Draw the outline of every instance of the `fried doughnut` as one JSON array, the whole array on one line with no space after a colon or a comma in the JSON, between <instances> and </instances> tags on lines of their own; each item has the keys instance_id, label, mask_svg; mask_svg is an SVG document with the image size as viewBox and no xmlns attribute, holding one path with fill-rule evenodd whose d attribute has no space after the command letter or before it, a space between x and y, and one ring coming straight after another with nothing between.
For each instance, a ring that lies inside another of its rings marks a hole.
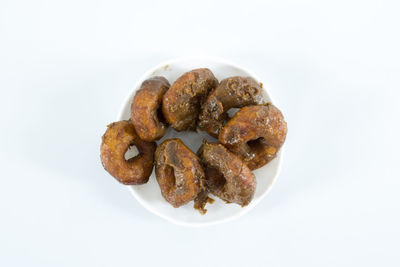
<instances>
[{"instance_id":1,"label":"fried doughnut","mask_svg":"<svg viewBox=\"0 0 400 267\"><path fill-rule=\"evenodd\" d=\"M154 153L156 149L156 143L143 141L136 134L133 124L129 121L119 121L110 124L102 138L101 151L101 161L104 168L108 172L121 183L128 185L132 185L143 184L147 182L152 171L153 167L153 163ZM138 155L128 160L125 159L125 154L131 145L135 145L139 151Z\"/></svg>"},{"instance_id":2,"label":"fried doughnut","mask_svg":"<svg viewBox=\"0 0 400 267\"><path fill-rule=\"evenodd\" d=\"M141 139L147 141L152 141L160 139L165 133L167 129L167 126L161 112L161 108L160 107L164 93L169 89L170 85L167 79L163 77L157 76L148 79L143 82L140 88L136 93L131 106L131 119L136 131L136 132Z\"/></svg>"},{"instance_id":3,"label":"fried doughnut","mask_svg":"<svg viewBox=\"0 0 400 267\"><path fill-rule=\"evenodd\" d=\"M197 156L179 139L168 139L159 145L155 153L155 167L156 177L160 187L163 196L172 206L176 208L183 205L196 198L203 188L204 172Z\"/></svg>"},{"instance_id":4,"label":"fried doughnut","mask_svg":"<svg viewBox=\"0 0 400 267\"><path fill-rule=\"evenodd\" d=\"M287 125L282 114L278 108L268 102L267 104L261 105L247 106L240 109L233 117L222 129L219 134L219 141L242 159L252 171L253 170L262 167L274 158L285 140L287 132Z\"/></svg>"},{"instance_id":5,"label":"fried doughnut","mask_svg":"<svg viewBox=\"0 0 400 267\"><path fill-rule=\"evenodd\" d=\"M198 126L200 130L208 132L212 136L217 137L221 128L229 119L227 111L232 108L240 108L249 105L262 104L263 102L262 90L260 84L250 77L245 77L235 76L222 80L220 83L208 96L202 108L202 110L199 116L199 121Z\"/></svg>"},{"instance_id":6,"label":"fried doughnut","mask_svg":"<svg viewBox=\"0 0 400 267\"><path fill-rule=\"evenodd\" d=\"M216 196L228 202L236 203L242 206L248 205L251 201L254 195L256 187L256 180L254 175L242 160L223 146L223 145L215 143L207 143L205 140L203 144L199 149L198 154L205 169L206 177L206 182L205 182L207 190Z\"/></svg>"},{"instance_id":7,"label":"fried doughnut","mask_svg":"<svg viewBox=\"0 0 400 267\"><path fill-rule=\"evenodd\" d=\"M205 67L187 72L177 79L167 92L164 94L163 99L162 108L163 114L169 124L177 131L190 130L195 130L197 120L200 110L200 108L209 92L217 86L218 82L211 71Z\"/></svg>"}]
</instances>

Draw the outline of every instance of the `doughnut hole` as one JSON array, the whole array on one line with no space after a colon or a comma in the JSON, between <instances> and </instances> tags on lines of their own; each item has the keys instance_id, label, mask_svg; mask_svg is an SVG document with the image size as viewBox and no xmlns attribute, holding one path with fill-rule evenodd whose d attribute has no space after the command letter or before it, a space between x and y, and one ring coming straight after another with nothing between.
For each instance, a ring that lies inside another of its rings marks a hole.
<instances>
[{"instance_id":1,"label":"doughnut hole","mask_svg":"<svg viewBox=\"0 0 400 267\"><path fill-rule=\"evenodd\" d=\"M139 152L137 148L134 144L131 144L125 153L125 155L124 156L126 161L128 161L134 158L139 155Z\"/></svg>"}]
</instances>

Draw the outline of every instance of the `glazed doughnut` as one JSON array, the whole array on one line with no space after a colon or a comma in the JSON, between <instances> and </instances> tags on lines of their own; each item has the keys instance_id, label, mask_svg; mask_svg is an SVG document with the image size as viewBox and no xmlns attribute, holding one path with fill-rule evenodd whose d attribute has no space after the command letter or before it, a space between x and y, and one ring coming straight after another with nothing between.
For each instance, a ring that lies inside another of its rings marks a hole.
<instances>
[{"instance_id":1,"label":"glazed doughnut","mask_svg":"<svg viewBox=\"0 0 400 267\"><path fill-rule=\"evenodd\" d=\"M190 130L195 130L197 121L201 106L205 100L209 92L217 86L218 82L211 71L205 68L197 69L185 73L174 82L168 91L164 94L163 99L162 108L163 114L169 124L177 131Z\"/></svg>"},{"instance_id":2,"label":"glazed doughnut","mask_svg":"<svg viewBox=\"0 0 400 267\"><path fill-rule=\"evenodd\" d=\"M197 156L179 139L169 139L158 145L155 155L155 167L156 177L161 190L162 195L172 206L176 208L183 205L196 198L203 188L204 172Z\"/></svg>"},{"instance_id":3,"label":"glazed doughnut","mask_svg":"<svg viewBox=\"0 0 400 267\"><path fill-rule=\"evenodd\" d=\"M153 167L153 163L154 153L156 149L156 143L143 141L136 134L133 124L129 121L120 121L110 124L102 138L101 151L101 161L104 168L108 172L121 183L128 185L132 185L143 184L147 182L152 171ZM127 160L125 158L125 154L131 145L136 145L139 152L137 156Z\"/></svg>"},{"instance_id":4,"label":"glazed doughnut","mask_svg":"<svg viewBox=\"0 0 400 267\"><path fill-rule=\"evenodd\" d=\"M250 203L254 195L256 187L256 181L255 177L251 171L242 160L223 146L223 145L215 143L209 143L205 141L199 150L198 154L205 169L206 177L206 187L208 191L223 200L245 206Z\"/></svg>"},{"instance_id":5,"label":"glazed doughnut","mask_svg":"<svg viewBox=\"0 0 400 267\"><path fill-rule=\"evenodd\" d=\"M247 106L240 109L233 117L222 129L219 134L219 141L242 159L252 171L253 170L262 167L274 158L285 140L287 132L287 125L282 114L278 108L268 102L267 104L261 105Z\"/></svg>"},{"instance_id":6,"label":"glazed doughnut","mask_svg":"<svg viewBox=\"0 0 400 267\"><path fill-rule=\"evenodd\" d=\"M217 137L221 128L229 119L227 111L232 108L240 108L249 105L262 104L263 102L262 89L259 83L257 83L252 77L245 77L235 76L222 80L220 83L208 96L202 108L199 118L198 126L200 130L208 132L212 136Z\"/></svg>"},{"instance_id":7,"label":"glazed doughnut","mask_svg":"<svg viewBox=\"0 0 400 267\"><path fill-rule=\"evenodd\" d=\"M164 94L170 87L168 80L163 77L158 76L147 79L143 82L140 88L136 93L131 106L131 119L136 131L136 132L141 139L147 141L152 141L160 139L165 133L167 129L167 124L162 116L161 107L162 98Z\"/></svg>"}]
</instances>

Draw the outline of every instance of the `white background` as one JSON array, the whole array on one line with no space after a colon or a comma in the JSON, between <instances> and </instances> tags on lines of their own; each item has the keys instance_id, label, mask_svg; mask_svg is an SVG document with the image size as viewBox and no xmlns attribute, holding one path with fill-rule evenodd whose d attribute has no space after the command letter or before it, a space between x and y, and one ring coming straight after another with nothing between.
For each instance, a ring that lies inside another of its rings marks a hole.
<instances>
[{"instance_id":1,"label":"white background","mask_svg":"<svg viewBox=\"0 0 400 267\"><path fill-rule=\"evenodd\" d=\"M394 1L77 1L0 1L0 266L400 266L400 168L399 162L400 136L399 115L400 69L399 4ZM289 129L282 172L273 190L255 209L234 222L203 228L189 228L173 225L155 216L140 206L127 190L104 171L99 160L100 138L107 124L115 119L123 100L137 80L146 70L167 59L194 54L223 57L252 70L260 76L286 117Z\"/></svg>"}]
</instances>

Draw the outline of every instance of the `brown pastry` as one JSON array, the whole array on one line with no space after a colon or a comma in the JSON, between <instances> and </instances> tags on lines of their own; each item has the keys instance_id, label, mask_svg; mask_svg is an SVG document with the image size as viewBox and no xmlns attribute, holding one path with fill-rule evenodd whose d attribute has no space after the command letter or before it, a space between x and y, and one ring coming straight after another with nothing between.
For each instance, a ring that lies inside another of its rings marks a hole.
<instances>
[{"instance_id":1,"label":"brown pastry","mask_svg":"<svg viewBox=\"0 0 400 267\"><path fill-rule=\"evenodd\" d=\"M173 207L178 207L183 205L196 198L203 188L204 172L197 156L179 139L169 139L158 145L155 155L155 164L156 177L163 196Z\"/></svg>"},{"instance_id":2,"label":"brown pastry","mask_svg":"<svg viewBox=\"0 0 400 267\"><path fill-rule=\"evenodd\" d=\"M205 141L199 150L198 154L205 169L206 179L206 185L207 191L228 202L236 203L242 206L248 205L251 201L254 195L256 187L256 181L255 177L251 171L242 160L223 146L223 145L215 143L209 143Z\"/></svg>"},{"instance_id":3,"label":"brown pastry","mask_svg":"<svg viewBox=\"0 0 400 267\"><path fill-rule=\"evenodd\" d=\"M170 87L168 80L163 77L158 76L147 79L143 82L140 88L136 93L131 106L131 119L137 133L142 140L149 141L159 140L165 133L167 129L167 125L164 118L163 119L161 108L162 98L164 94Z\"/></svg>"},{"instance_id":4,"label":"brown pastry","mask_svg":"<svg viewBox=\"0 0 400 267\"><path fill-rule=\"evenodd\" d=\"M171 126L177 131L190 130L195 130L197 121L201 106L205 100L209 92L217 86L218 82L211 71L205 68L197 69L187 72L177 79L167 92L164 94L162 107L163 115Z\"/></svg>"},{"instance_id":5,"label":"brown pastry","mask_svg":"<svg viewBox=\"0 0 400 267\"><path fill-rule=\"evenodd\" d=\"M274 158L285 140L287 132L287 125L280 110L273 105L269 103L262 105L247 106L240 109L233 117L222 129L219 134L219 141L242 159L247 165L252 170L262 167Z\"/></svg>"},{"instance_id":6,"label":"brown pastry","mask_svg":"<svg viewBox=\"0 0 400 267\"><path fill-rule=\"evenodd\" d=\"M156 149L156 143L143 141L136 134L133 124L129 121L120 121L110 124L102 138L101 151L101 161L106 171L107 171L120 182L127 185L132 185L143 184L147 182L152 171L153 167L153 163L154 153ZM125 154L131 145L135 145L140 153L136 156L127 160L125 158Z\"/></svg>"},{"instance_id":7,"label":"brown pastry","mask_svg":"<svg viewBox=\"0 0 400 267\"><path fill-rule=\"evenodd\" d=\"M220 83L208 96L202 108L202 110L199 116L199 120L198 125L199 129L207 132L214 137L218 137L219 131L229 119L227 111L232 108L240 108L249 105L262 104L263 102L262 90L260 84L250 77L245 77L235 76L222 80Z\"/></svg>"}]
</instances>

